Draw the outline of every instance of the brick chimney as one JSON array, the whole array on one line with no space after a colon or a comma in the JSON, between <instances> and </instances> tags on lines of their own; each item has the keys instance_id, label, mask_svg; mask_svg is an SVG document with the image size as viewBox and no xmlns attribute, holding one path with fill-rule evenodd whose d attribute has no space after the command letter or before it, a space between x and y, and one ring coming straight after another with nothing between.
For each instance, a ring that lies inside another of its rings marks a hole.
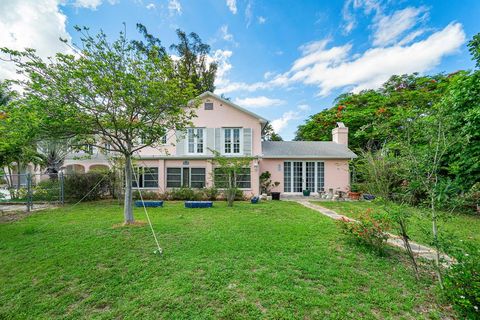
<instances>
[{"instance_id":1,"label":"brick chimney","mask_svg":"<svg viewBox=\"0 0 480 320\"><path fill-rule=\"evenodd\" d=\"M348 127L345 127L345 126L343 122L337 122L337 127L332 130L332 141L338 144L342 144L348 146Z\"/></svg>"}]
</instances>

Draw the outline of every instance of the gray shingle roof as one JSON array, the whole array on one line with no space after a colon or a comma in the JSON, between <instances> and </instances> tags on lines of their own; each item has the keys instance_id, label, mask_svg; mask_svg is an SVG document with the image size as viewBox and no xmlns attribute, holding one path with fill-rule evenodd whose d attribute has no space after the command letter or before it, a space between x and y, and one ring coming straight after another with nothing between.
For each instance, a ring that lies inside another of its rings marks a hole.
<instances>
[{"instance_id":1,"label":"gray shingle roof","mask_svg":"<svg viewBox=\"0 0 480 320\"><path fill-rule=\"evenodd\" d=\"M313 158L348 159L357 157L347 146L329 141L263 141L262 144L263 158Z\"/></svg>"}]
</instances>

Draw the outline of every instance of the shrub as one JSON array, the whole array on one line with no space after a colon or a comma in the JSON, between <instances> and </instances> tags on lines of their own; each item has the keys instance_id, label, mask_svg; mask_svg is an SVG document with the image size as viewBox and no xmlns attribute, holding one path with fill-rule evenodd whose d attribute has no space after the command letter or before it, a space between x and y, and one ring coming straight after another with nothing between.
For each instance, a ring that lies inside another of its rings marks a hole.
<instances>
[{"instance_id":1,"label":"shrub","mask_svg":"<svg viewBox=\"0 0 480 320\"><path fill-rule=\"evenodd\" d=\"M169 192L169 197L167 197L171 200L182 200L195 201L201 199L201 195L200 192L197 192L193 189L183 187L178 189L174 189Z\"/></svg>"},{"instance_id":2,"label":"shrub","mask_svg":"<svg viewBox=\"0 0 480 320\"><path fill-rule=\"evenodd\" d=\"M480 319L480 248L471 246L454 255L458 262L447 269L444 279L445 295L462 315L465 319Z\"/></svg>"},{"instance_id":3,"label":"shrub","mask_svg":"<svg viewBox=\"0 0 480 320\"><path fill-rule=\"evenodd\" d=\"M219 193L218 189L214 187L210 187L208 188L204 188L202 191L203 195L203 199L213 201L218 199Z\"/></svg>"},{"instance_id":4,"label":"shrub","mask_svg":"<svg viewBox=\"0 0 480 320\"><path fill-rule=\"evenodd\" d=\"M92 201L101 199L109 194L111 186L111 179L107 176L109 175L96 172L89 172L84 174L76 174L76 173L65 175L64 180L64 195L66 201L79 200L83 198L83 201Z\"/></svg>"},{"instance_id":5,"label":"shrub","mask_svg":"<svg viewBox=\"0 0 480 320\"><path fill-rule=\"evenodd\" d=\"M40 182L32 188L32 201L60 201L60 184L59 180L53 180L49 179Z\"/></svg>"},{"instance_id":6,"label":"shrub","mask_svg":"<svg viewBox=\"0 0 480 320\"><path fill-rule=\"evenodd\" d=\"M387 232L390 228L390 221L385 215L371 211L373 209L368 209L358 217L358 221L354 221L344 218L338 221L344 233L353 238L357 242L374 249L379 252L383 251L386 242L388 238Z\"/></svg>"},{"instance_id":7,"label":"shrub","mask_svg":"<svg viewBox=\"0 0 480 320\"><path fill-rule=\"evenodd\" d=\"M158 192L154 191L149 191L145 190L144 192L142 189L141 194L143 199L146 200L162 200L164 199L164 195ZM134 190L133 193L133 199L136 200L141 200L140 194L138 190Z\"/></svg>"}]
</instances>

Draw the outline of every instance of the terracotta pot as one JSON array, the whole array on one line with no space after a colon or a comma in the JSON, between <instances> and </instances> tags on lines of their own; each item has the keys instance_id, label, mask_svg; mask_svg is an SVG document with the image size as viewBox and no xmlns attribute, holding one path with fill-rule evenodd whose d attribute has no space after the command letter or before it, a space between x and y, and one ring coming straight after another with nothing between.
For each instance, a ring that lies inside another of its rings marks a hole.
<instances>
[{"instance_id":1,"label":"terracotta pot","mask_svg":"<svg viewBox=\"0 0 480 320\"><path fill-rule=\"evenodd\" d=\"M361 193L357 192L350 192L349 191L348 196L351 200L359 200Z\"/></svg>"}]
</instances>

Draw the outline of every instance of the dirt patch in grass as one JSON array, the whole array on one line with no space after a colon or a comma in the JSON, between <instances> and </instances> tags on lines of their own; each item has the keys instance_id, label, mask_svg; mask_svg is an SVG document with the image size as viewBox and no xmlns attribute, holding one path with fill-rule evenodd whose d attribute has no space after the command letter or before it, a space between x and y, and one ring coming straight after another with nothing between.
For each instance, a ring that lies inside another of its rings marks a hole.
<instances>
[{"instance_id":1,"label":"dirt patch in grass","mask_svg":"<svg viewBox=\"0 0 480 320\"><path fill-rule=\"evenodd\" d=\"M131 223L127 223L123 222L123 223L114 224L112 227L113 229L122 228L139 227L143 227L147 225L147 221L137 220Z\"/></svg>"}]
</instances>

